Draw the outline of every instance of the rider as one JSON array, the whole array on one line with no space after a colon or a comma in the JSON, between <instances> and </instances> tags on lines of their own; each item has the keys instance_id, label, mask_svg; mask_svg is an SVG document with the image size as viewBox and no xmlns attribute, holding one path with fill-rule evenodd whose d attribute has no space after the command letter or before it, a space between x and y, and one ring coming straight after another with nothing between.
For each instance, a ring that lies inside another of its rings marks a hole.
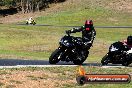
<instances>
[{"instance_id":1,"label":"rider","mask_svg":"<svg viewBox=\"0 0 132 88\"><path fill-rule=\"evenodd\" d=\"M90 49L90 47L91 47L96 34L96 32L93 26L93 21L91 20L86 20L85 23L86 24L79 28L74 28L71 30L67 30L66 32L67 34L72 33L81 32L82 30L82 41L84 45L82 46L86 48L86 49Z\"/></svg>"},{"instance_id":2,"label":"rider","mask_svg":"<svg viewBox=\"0 0 132 88\"><path fill-rule=\"evenodd\" d=\"M33 18L31 17L27 20L26 20L28 24L33 24L33 22L35 22Z\"/></svg>"},{"instance_id":3,"label":"rider","mask_svg":"<svg viewBox=\"0 0 132 88\"><path fill-rule=\"evenodd\" d=\"M132 48L132 36L128 36L126 41L125 39L123 42L123 44L129 46L127 47Z\"/></svg>"},{"instance_id":4,"label":"rider","mask_svg":"<svg viewBox=\"0 0 132 88\"><path fill-rule=\"evenodd\" d=\"M126 52L131 53L132 53L132 36L128 36L126 41L125 39L122 43L126 46L128 47L128 51Z\"/></svg>"}]
</instances>

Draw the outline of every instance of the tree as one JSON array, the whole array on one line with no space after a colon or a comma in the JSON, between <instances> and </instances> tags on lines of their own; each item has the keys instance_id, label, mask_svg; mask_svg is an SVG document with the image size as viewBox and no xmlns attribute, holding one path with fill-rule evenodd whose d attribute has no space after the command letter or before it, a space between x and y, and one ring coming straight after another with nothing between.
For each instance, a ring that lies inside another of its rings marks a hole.
<instances>
[{"instance_id":1,"label":"tree","mask_svg":"<svg viewBox=\"0 0 132 88\"><path fill-rule=\"evenodd\" d=\"M23 12L21 13L28 13L32 12L39 11L42 9L44 9L50 6L48 5L51 3L55 3L64 1L66 0L0 0L0 6L5 6L9 8L11 7L14 8L21 8L19 9Z\"/></svg>"}]
</instances>

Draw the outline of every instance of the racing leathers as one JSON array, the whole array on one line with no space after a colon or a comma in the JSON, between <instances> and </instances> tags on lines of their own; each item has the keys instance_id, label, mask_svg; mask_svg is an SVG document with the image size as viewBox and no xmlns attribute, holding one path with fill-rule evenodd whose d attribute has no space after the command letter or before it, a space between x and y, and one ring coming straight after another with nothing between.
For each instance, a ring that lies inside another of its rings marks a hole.
<instances>
[{"instance_id":1,"label":"racing leathers","mask_svg":"<svg viewBox=\"0 0 132 88\"><path fill-rule=\"evenodd\" d=\"M90 48L92 45L94 39L96 35L96 32L93 26L89 28L86 28L85 25L79 28L74 28L71 30L66 31L67 33L71 33L82 32L82 37L83 47L88 48L86 49L90 49Z\"/></svg>"},{"instance_id":2,"label":"racing leathers","mask_svg":"<svg viewBox=\"0 0 132 88\"><path fill-rule=\"evenodd\" d=\"M131 53L132 55L132 45L128 44L127 40L123 40L122 42L124 46L125 45L128 49L127 54Z\"/></svg>"}]
</instances>

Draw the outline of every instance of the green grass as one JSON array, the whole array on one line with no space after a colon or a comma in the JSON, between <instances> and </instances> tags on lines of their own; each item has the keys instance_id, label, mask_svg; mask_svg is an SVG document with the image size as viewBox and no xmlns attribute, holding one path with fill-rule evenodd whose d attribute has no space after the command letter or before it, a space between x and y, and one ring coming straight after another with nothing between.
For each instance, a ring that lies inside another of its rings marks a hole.
<instances>
[{"instance_id":1,"label":"green grass","mask_svg":"<svg viewBox=\"0 0 132 88\"><path fill-rule=\"evenodd\" d=\"M36 59L41 59L45 57L48 57L51 52L51 50L53 47L57 47L58 43L57 37L59 40L59 36L60 37L62 33L59 32L59 33L52 28L53 29L49 29L44 27L31 27L19 26L3 25L2 26L0 29L1 34L0 37L0 44L1 42L0 51L1 55L5 54L6 55L17 55L18 57L21 56L31 57L35 59L38 58ZM52 45L54 43L56 44L52 46L51 43L50 45L52 39L56 41L52 41ZM50 38L51 40L49 40ZM47 30L49 31L46 31Z\"/></svg>"}]
</instances>

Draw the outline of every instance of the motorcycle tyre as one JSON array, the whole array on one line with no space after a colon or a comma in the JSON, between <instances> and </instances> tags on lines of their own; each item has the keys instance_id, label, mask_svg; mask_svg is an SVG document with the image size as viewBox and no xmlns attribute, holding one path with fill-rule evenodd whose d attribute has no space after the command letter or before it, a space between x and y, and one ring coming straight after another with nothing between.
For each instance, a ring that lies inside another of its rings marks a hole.
<instances>
[{"instance_id":1,"label":"motorcycle tyre","mask_svg":"<svg viewBox=\"0 0 132 88\"><path fill-rule=\"evenodd\" d=\"M51 64L55 64L59 62L61 60L59 59L58 58L59 54L60 56L61 50L57 49L51 54L51 56L49 58L49 63Z\"/></svg>"}]
</instances>

